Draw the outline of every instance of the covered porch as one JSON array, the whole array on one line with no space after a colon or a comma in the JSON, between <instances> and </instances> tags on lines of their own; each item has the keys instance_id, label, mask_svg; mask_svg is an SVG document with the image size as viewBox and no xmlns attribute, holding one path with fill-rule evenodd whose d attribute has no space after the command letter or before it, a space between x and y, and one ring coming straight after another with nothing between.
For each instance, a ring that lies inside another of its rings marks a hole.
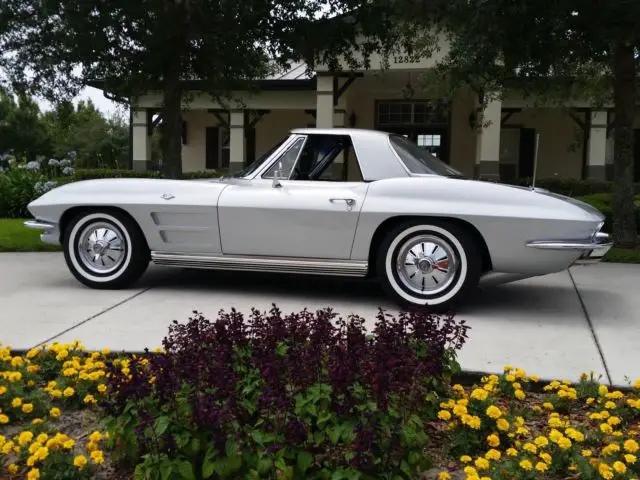
<instances>
[{"instance_id":1,"label":"covered porch","mask_svg":"<svg viewBox=\"0 0 640 480\"><path fill-rule=\"evenodd\" d=\"M403 69L345 73L338 76L320 72L310 79L299 66L281 77L262 81L258 93L236 92L239 101L229 105L222 105L203 93L194 92L183 113L182 157L184 171L217 170L236 171L266 152L293 128L306 127L332 128L337 127L373 128L407 135L422 147L430 149L465 175L507 181L532 176L537 134L539 134L537 178L611 179L613 156L612 114L609 108L595 109L584 102L564 107L532 105L513 93L504 94L501 100L491 101L481 113L476 93L460 90L451 101L433 97L420 80L421 69ZM138 99L134 108L132 125L133 147L133 169L149 170L151 138L161 97L151 93Z\"/></svg>"}]
</instances>

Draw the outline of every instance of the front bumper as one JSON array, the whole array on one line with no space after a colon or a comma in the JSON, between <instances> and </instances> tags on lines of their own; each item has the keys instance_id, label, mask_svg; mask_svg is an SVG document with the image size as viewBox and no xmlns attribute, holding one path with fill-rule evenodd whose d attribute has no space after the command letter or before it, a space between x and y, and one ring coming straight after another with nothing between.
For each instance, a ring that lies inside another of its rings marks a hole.
<instances>
[{"instance_id":1,"label":"front bumper","mask_svg":"<svg viewBox=\"0 0 640 480\"><path fill-rule=\"evenodd\" d=\"M527 243L527 247L546 250L570 250L582 252L574 264L590 264L600 262L613 245L608 234L600 232L597 232L591 239L583 241L563 241L559 240L545 241L532 241Z\"/></svg>"},{"instance_id":2,"label":"front bumper","mask_svg":"<svg viewBox=\"0 0 640 480\"><path fill-rule=\"evenodd\" d=\"M60 244L60 237L58 228L57 224L45 221L35 220L29 220L23 223L28 228L42 230L44 230L40 237L41 241L51 244L58 245Z\"/></svg>"}]
</instances>

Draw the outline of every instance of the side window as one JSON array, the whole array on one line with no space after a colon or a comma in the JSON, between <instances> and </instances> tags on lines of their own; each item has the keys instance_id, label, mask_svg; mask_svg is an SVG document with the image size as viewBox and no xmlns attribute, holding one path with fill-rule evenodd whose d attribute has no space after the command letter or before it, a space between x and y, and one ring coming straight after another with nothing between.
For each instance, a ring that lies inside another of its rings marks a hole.
<instances>
[{"instance_id":1,"label":"side window","mask_svg":"<svg viewBox=\"0 0 640 480\"><path fill-rule=\"evenodd\" d=\"M294 141L294 142L262 176L262 178L273 178L277 169L281 163L282 167L282 171L280 173L280 178L290 178L290 175L295 165L301 150L305 142L305 137L300 137Z\"/></svg>"},{"instance_id":2,"label":"side window","mask_svg":"<svg viewBox=\"0 0 640 480\"><path fill-rule=\"evenodd\" d=\"M362 181L360 170L350 136L344 135L309 135L306 143L290 178L294 180L309 180L342 182L351 181Z\"/></svg>"}]
</instances>

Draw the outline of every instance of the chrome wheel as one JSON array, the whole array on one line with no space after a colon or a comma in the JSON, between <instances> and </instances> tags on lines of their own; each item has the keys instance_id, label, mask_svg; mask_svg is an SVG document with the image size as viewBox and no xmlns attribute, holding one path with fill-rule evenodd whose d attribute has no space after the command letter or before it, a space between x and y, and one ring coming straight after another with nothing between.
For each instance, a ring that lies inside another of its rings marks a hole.
<instances>
[{"instance_id":1,"label":"chrome wheel","mask_svg":"<svg viewBox=\"0 0 640 480\"><path fill-rule=\"evenodd\" d=\"M78 236L77 250L79 259L84 267L89 270L98 274L107 274L112 272L120 267L126 257L125 252L126 245L123 232L113 224L105 222L97 222L89 224L82 230Z\"/></svg>"},{"instance_id":2,"label":"chrome wheel","mask_svg":"<svg viewBox=\"0 0 640 480\"><path fill-rule=\"evenodd\" d=\"M433 235L420 235L409 239L401 245L398 251L396 267L399 279L405 287L416 293L430 295L436 294L448 288L455 278L459 265L459 260L452 246L443 238Z\"/></svg>"}]
</instances>

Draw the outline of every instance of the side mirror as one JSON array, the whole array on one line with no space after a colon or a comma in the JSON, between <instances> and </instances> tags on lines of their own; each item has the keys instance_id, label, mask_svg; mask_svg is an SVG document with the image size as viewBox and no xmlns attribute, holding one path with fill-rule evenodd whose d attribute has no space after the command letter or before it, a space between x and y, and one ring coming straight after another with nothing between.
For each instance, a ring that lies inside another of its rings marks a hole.
<instances>
[{"instance_id":1,"label":"side mirror","mask_svg":"<svg viewBox=\"0 0 640 480\"><path fill-rule=\"evenodd\" d=\"M282 169L282 162L278 162L278 166L274 174L272 185L273 188L280 188L283 186L280 182L281 175Z\"/></svg>"}]
</instances>

